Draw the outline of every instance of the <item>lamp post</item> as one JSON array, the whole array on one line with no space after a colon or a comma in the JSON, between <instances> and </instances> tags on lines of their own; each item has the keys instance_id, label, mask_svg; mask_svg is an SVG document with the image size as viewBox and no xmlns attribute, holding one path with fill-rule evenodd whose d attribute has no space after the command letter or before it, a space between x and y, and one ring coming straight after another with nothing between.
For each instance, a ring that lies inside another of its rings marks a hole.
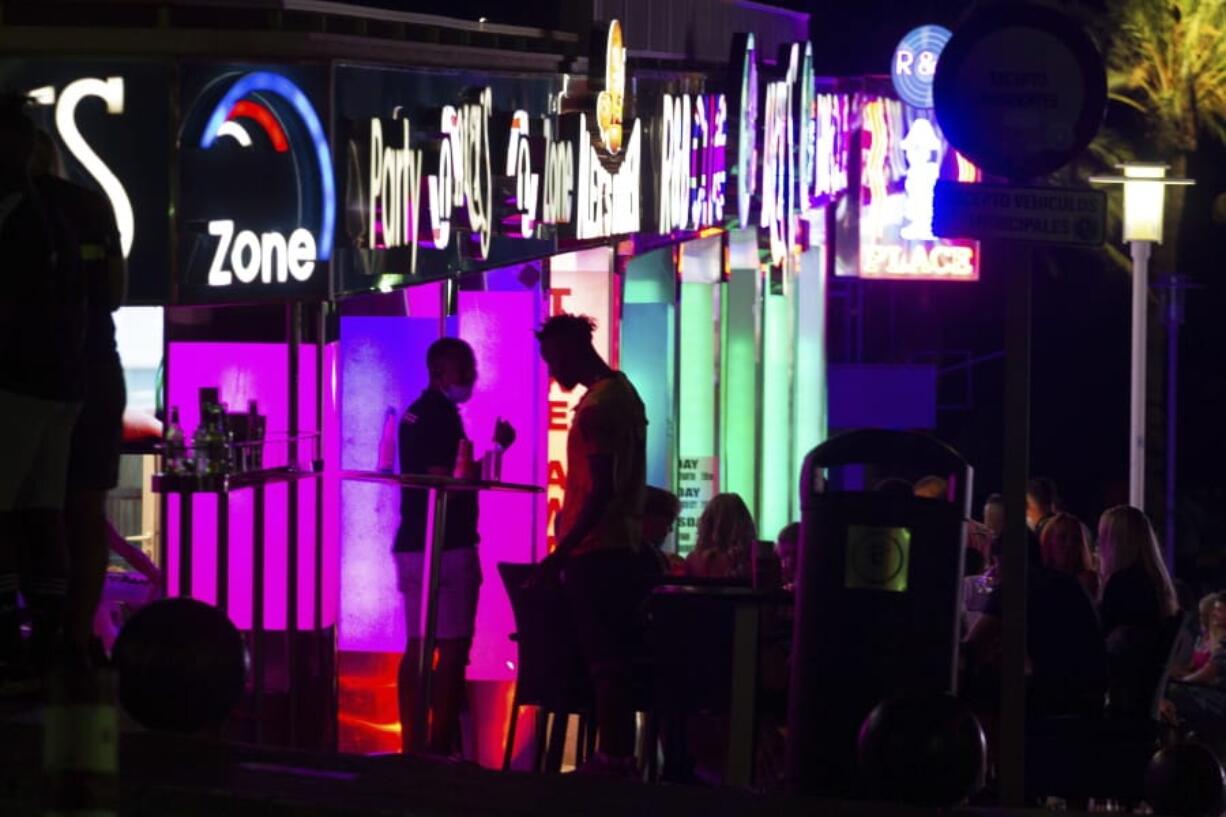
<instances>
[{"instance_id":1,"label":"lamp post","mask_svg":"<svg viewBox=\"0 0 1226 817\"><path fill-rule=\"evenodd\" d=\"M1128 163L1119 166L1123 172L1122 176L1091 177L1093 183L1122 184L1124 189L1123 240L1129 243L1133 265L1132 300L1129 501L1132 506L1144 510L1145 466L1145 435L1148 266L1153 244L1162 242L1165 189L1167 185L1192 185L1193 180L1166 177L1167 164Z\"/></svg>"}]
</instances>

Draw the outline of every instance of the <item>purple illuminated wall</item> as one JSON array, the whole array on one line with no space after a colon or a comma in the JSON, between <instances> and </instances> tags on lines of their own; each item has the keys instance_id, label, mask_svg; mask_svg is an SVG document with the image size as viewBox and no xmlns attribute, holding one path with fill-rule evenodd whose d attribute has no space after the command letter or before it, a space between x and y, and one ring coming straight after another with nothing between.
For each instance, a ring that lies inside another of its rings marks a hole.
<instances>
[{"instance_id":1,"label":"purple illuminated wall","mask_svg":"<svg viewBox=\"0 0 1226 817\"><path fill-rule=\"evenodd\" d=\"M285 344L219 343L179 343L170 344L168 405L179 407L181 423L189 438L198 421L198 390L205 386L218 386L221 398L234 412L245 409L249 399L257 399L260 413L267 417L267 434L270 439L288 433L288 353ZM229 495L230 523L229 615L239 628L250 628L252 619L253 492L247 488ZM288 488L282 483L266 488L266 520L265 627L282 630L286 624L288 543L287 538ZM216 602L217 495L197 495L193 501L192 596L211 603ZM316 481L299 481L298 625L311 628L314 621L314 565ZM323 622L326 627L336 620L336 549L335 525L328 522L336 513L335 499L325 501L325 524ZM300 358L299 395L299 427L303 432L316 430L316 347L302 346ZM178 594L179 536L179 498L171 496L167 523L169 534L169 580L172 594ZM271 465L284 463L286 446L268 443L265 461ZM335 347L329 346L325 353L325 371L330 373L335 365ZM303 458L312 452L304 448ZM334 425L334 416L325 421Z\"/></svg>"},{"instance_id":2,"label":"purple illuminated wall","mask_svg":"<svg viewBox=\"0 0 1226 817\"><path fill-rule=\"evenodd\" d=\"M519 291L460 292L458 326L449 320L449 332L467 340L477 353L478 379L473 398L462 407L462 416L479 458L489 447L495 419L500 416L515 425L519 439L504 457L503 480L539 484L544 482L544 411L545 377L533 334L543 315L544 301L536 290L518 287ZM398 416L426 387L425 351L439 333L438 317L345 317L341 326L340 383L342 416L340 461L344 469L374 469L385 410L395 406ZM397 589L390 549L399 520L399 498L396 488L349 482L341 487L341 577L340 650L399 653L405 646L403 600ZM509 680L514 677L515 646L508 640L514 624L495 566L501 561L529 561L538 547L543 500L536 495L483 494L480 513L481 557L484 578L469 678L477 680Z\"/></svg>"}]
</instances>

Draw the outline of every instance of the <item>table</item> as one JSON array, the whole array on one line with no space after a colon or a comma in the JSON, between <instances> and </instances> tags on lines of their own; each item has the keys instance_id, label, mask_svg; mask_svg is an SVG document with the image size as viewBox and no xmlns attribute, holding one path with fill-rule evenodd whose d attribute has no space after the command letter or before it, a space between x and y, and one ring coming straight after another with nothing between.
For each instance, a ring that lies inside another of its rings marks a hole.
<instances>
[{"instance_id":1,"label":"table","mask_svg":"<svg viewBox=\"0 0 1226 817\"><path fill-rule=\"evenodd\" d=\"M400 475L377 471L345 470L338 475L343 480L395 485L402 488L417 488L429 490L431 515L423 562L424 570L422 586L420 647L415 663L418 682L411 732L405 745L412 751L422 751L426 746L431 693L432 658L435 647L437 627L439 573L446 516L448 495L453 492L494 491L537 494L545 492L540 486L481 480L464 480L432 475Z\"/></svg>"},{"instance_id":2,"label":"table","mask_svg":"<svg viewBox=\"0 0 1226 817\"><path fill-rule=\"evenodd\" d=\"M756 735L756 712L762 607L769 605L791 605L795 597L790 592L756 590L747 586L680 584L666 583L653 588L652 595L662 595L711 599L727 603L733 607L733 623L729 710L729 736L726 769L726 782L732 786L749 787L752 783Z\"/></svg>"}]
</instances>

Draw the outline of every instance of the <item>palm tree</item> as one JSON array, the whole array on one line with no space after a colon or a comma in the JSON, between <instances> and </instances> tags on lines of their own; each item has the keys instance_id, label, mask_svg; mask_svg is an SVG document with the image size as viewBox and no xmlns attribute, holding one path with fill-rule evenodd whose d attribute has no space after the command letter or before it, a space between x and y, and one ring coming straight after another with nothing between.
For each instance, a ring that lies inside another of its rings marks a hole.
<instances>
[{"instance_id":1,"label":"palm tree","mask_svg":"<svg viewBox=\"0 0 1226 817\"><path fill-rule=\"evenodd\" d=\"M1197 151L1203 137L1226 142L1226 0L1123 0L1115 14L1106 16L1105 37L1109 100L1132 114L1145 137L1139 143L1133 140L1132 153L1139 159L1169 162L1171 176L1186 176L1189 156ZM1185 191L1179 187L1168 189L1167 234L1171 239L1161 248L1167 271L1178 271L1178 236L1184 213ZM1109 132L1099 147L1100 154L1118 153L1119 141Z\"/></svg>"}]
</instances>

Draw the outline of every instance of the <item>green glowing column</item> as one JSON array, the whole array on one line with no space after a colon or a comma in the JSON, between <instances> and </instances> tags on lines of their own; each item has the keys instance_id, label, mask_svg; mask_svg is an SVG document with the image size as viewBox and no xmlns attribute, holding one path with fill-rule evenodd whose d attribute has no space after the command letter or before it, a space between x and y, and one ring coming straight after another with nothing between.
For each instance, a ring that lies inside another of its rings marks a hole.
<instances>
[{"instance_id":1,"label":"green glowing column","mask_svg":"<svg viewBox=\"0 0 1226 817\"><path fill-rule=\"evenodd\" d=\"M801 255L795 286L795 374L793 390L794 400L794 445L791 468L794 478L790 494L793 518L799 518L796 480L806 455L827 438L826 311L825 247L820 245Z\"/></svg>"},{"instance_id":2,"label":"green glowing column","mask_svg":"<svg viewBox=\"0 0 1226 817\"><path fill-rule=\"evenodd\" d=\"M793 435L793 418L792 387L794 371L792 329L794 287L788 286L786 266L783 271L773 271L763 295L761 380L762 386L760 479L760 501L757 521L761 538L772 540L781 528L792 521L796 483L792 473Z\"/></svg>"},{"instance_id":3,"label":"green glowing column","mask_svg":"<svg viewBox=\"0 0 1226 817\"><path fill-rule=\"evenodd\" d=\"M721 490L739 494L751 510L756 510L758 501L757 480L757 431L758 409L757 370L758 346L757 321L761 276L756 268L732 269L724 294L722 331L720 428L721 436L720 460L721 470Z\"/></svg>"},{"instance_id":4,"label":"green glowing column","mask_svg":"<svg viewBox=\"0 0 1226 817\"><path fill-rule=\"evenodd\" d=\"M719 489L719 462L717 454L718 363L720 315L720 271L722 267L722 246L717 238L682 244L682 281L681 286L678 354L678 456L676 485L682 504L682 513L677 525L678 550L683 556L694 547L698 518L710 497Z\"/></svg>"}]
</instances>

